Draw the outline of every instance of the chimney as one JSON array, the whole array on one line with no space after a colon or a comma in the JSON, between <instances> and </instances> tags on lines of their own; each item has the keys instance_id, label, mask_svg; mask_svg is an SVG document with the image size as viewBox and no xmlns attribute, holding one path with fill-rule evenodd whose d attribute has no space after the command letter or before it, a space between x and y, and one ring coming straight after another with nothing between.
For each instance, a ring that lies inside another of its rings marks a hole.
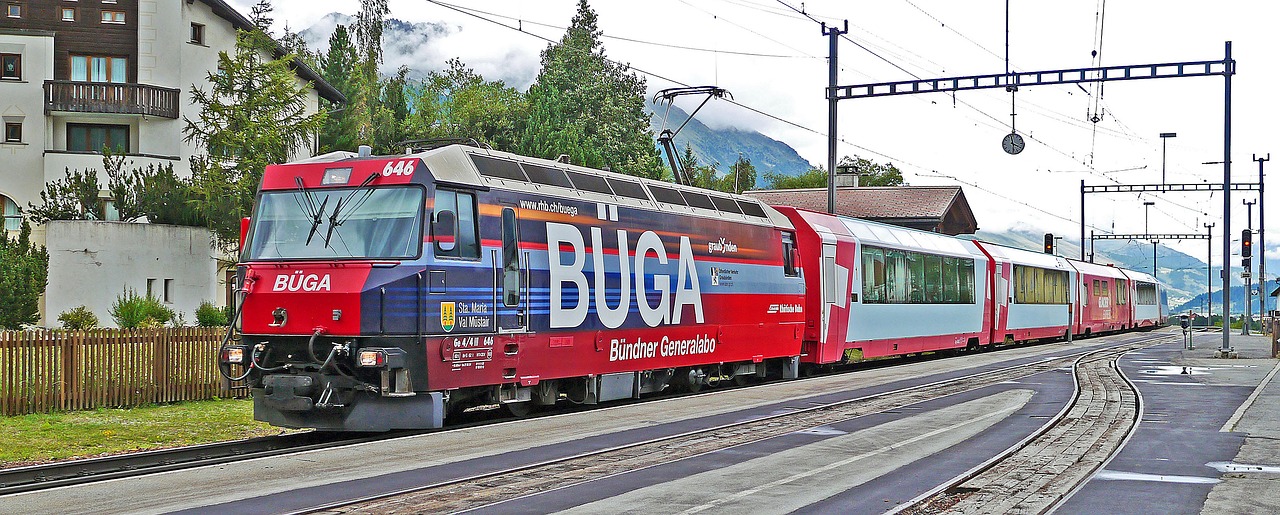
<instances>
[{"instance_id":1,"label":"chimney","mask_svg":"<svg viewBox=\"0 0 1280 515\"><path fill-rule=\"evenodd\" d=\"M842 166L838 165L836 168L835 183L835 187L859 187L859 175L852 165Z\"/></svg>"}]
</instances>

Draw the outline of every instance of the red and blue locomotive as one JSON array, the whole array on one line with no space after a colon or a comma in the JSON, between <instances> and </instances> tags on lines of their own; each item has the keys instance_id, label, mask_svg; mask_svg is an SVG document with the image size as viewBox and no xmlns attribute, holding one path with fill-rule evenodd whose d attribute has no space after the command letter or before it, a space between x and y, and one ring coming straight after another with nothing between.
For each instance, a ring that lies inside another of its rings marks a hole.
<instances>
[{"instance_id":1,"label":"red and blue locomotive","mask_svg":"<svg viewBox=\"0 0 1280 515\"><path fill-rule=\"evenodd\" d=\"M241 344L227 348L223 360L248 367L257 418L277 425L338 430L377 430L441 426L447 413L481 405L502 405L517 413L562 399L586 404L636 396L678 384L693 389L716 381L770 374L794 377L799 362L804 284L795 260L794 230L789 220L757 200L470 147L453 146L397 157L326 156L267 168L242 253Z\"/></svg>"},{"instance_id":2,"label":"red and blue locomotive","mask_svg":"<svg viewBox=\"0 0 1280 515\"><path fill-rule=\"evenodd\" d=\"M238 268L241 341L222 351L223 367L239 367L253 392L256 418L280 426L362 431L440 427L448 415L479 406L502 406L516 414L561 401L592 404L678 387L693 390L722 381L764 377L794 378L802 366L820 366L879 357L1164 325L1168 312L1162 286L1147 274L828 214L761 204L759 200L455 144L411 155L379 157L337 153L267 168Z\"/></svg>"}]
</instances>

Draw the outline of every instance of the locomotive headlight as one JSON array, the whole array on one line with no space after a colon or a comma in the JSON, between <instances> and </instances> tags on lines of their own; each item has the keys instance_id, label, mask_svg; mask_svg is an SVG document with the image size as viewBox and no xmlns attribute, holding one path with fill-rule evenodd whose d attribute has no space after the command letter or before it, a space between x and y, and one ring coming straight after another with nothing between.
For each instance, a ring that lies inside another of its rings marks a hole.
<instances>
[{"instance_id":1,"label":"locomotive headlight","mask_svg":"<svg viewBox=\"0 0 1280 515\"><path fill-rule=\"evenodd\" d=\"M406 364L405 352L399 348L375 348L371 347L362 350L357 353L356 362L360 367L373 368L404 368Z\"/></svg>"},{"instance_id":2,"label":"locomotive headlight","mask_svg":"<svg viewBox=\"0 0 1280 515\"><path fill-rule=\"evenodd\" d=\"M385 365L386 361L386 354L380 350L364 350L359 353L358 358L359 367L381 367Z\"/></svg>"},{"instance_id":3,"label":"locomotive headlight","mask_svg":"<svg viewBox=\"0 0 1280 515\"><path fill-rule=\"evenodd\" d=\"M245 358L246 350L246 346L228 346L222 350L222 354L221 358L224 363L244 364L246 362Z\"/></svg>"}]
</instances>

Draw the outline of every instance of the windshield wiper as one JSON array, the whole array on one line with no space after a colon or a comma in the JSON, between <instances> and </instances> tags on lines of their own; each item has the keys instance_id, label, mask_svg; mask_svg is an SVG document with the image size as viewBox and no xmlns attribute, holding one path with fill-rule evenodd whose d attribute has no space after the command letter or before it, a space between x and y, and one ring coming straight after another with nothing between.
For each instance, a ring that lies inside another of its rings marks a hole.
<instances>
[{"instance_id":1,"label":"windshield wiper","mask_svg":"<svg viewBox=\"0 0 1280 515\"><path fill-rule=\"evenodd\" d=\"M349 206L353 197L364 188L365 193L358 203L355 208L349 209L352 214L373 194L373 189L365 189L378 175L376 172L371 174L345 198L340 198L335 205L335 209L329 218L329 226L325 239L325 248L329 247L331 238L336 227L341 225L353 215L349 214L341 219L338 219L339 213L344 205Z\"/></svg>"},{"instance_id":2,"label":"windshield wiper","mask_svg":"<svg viewBox=\"0 0 1280 515\"><path fill-rule=\"evenodd\" d=\"M304 245L309 245L317 231L318 227L322 220L323 214L325 210L325 206L329 197L327 195L321 203L318 209L314 214L312 218L312 225Z\"/></svg>"}]
</instances>

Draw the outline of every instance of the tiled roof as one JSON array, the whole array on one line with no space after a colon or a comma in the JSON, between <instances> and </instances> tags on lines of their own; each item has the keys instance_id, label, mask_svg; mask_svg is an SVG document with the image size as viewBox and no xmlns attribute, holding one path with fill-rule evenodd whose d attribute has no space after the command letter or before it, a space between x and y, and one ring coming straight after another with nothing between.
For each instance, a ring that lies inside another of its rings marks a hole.
<instances>
[{"instance_id":1,"label":"tiled roof","mask_svg":"<svg viewBox=\"0 0 1280 515\"><path fill-rule=\"evenodd\" d=\"M836 190L836 214L868 219L917 219L924 218L941 219L956 201L958 197L962 199L961 187L956 186L903 186L899 187L841 187ZM810 189L770 190L748 191L743 193L771 205L784 205L821 212L827 212L827 190L823 188Z\"/></svg>"}]
</instances>

